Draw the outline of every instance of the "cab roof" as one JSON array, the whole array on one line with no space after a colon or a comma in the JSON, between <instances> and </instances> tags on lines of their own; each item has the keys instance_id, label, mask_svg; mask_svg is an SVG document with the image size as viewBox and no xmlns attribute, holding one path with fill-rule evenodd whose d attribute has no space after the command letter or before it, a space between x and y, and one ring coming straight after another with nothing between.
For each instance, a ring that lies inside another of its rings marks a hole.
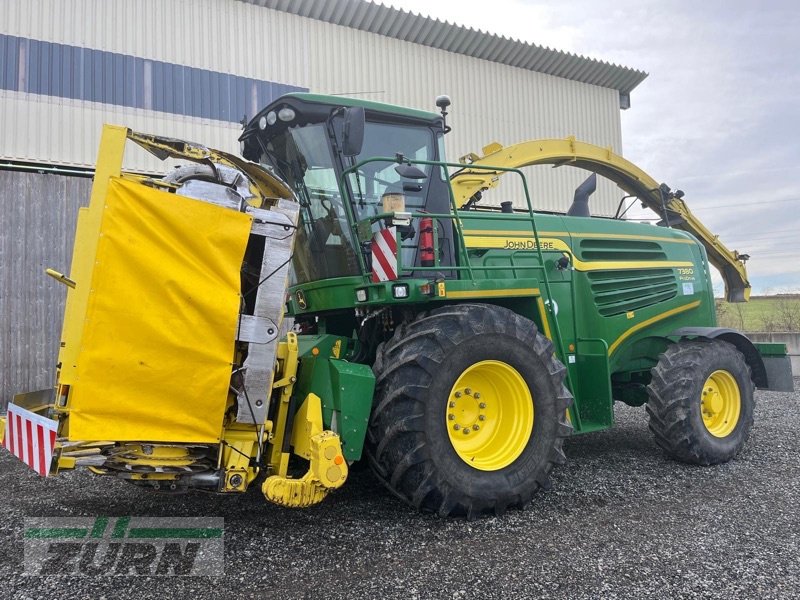
<instances>
[{"instance_id":1,"label":"cab roof","mask_svg":"<svg viewBox=\"0 0 800 600\"><path fill-rule=\"evenodd\" d=\"M423 120L432 121L438 121L442 119L438 113L404 107L395 105L356 98L341 96L296 92L285 95L273 102L274 104L288 97L292 97L304 102L329 105L351 107L363 107L366 111L370 111L402 116Z\"/></svg>"}]
</instances>

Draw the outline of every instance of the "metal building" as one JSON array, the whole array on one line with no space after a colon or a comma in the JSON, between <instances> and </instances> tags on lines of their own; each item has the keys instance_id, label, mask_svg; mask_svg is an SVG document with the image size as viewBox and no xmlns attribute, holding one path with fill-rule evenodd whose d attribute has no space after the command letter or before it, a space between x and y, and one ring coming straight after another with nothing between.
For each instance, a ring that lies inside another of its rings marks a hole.
<instances>
[{"instance_id":1,"label":"metal building","mask_svg":"<svg viewBox=\"0 0 800 600\"><path fill-rule=\"evenodd\" d=\"M41 275L46 265L68 273L76 208L87 200L89 180L77 178L91 172L103 122L187 139L236 153L241 122L283 92L300 91L349 95L434 111L434 97L446 92L453 100L448 119L453 130L446 140L450 161L494 141L507 144L532 138L573 136L621 152L620 110L630 106L630 93L647 75L641 71L505 38L361 0L4 0L0 32L0 284L0 404L16 391L50 386L60 327L64 290ZM564 211L584 174L559 169L536 171L530 187L536 207ZM606 184L593 196L592 207L596 214L612 214L622 193ZM165 166L141 152L131 151L128 168L156 173ZM487 200L523 202L518 189L509 185Z\"/></svg>"}]
</instances>

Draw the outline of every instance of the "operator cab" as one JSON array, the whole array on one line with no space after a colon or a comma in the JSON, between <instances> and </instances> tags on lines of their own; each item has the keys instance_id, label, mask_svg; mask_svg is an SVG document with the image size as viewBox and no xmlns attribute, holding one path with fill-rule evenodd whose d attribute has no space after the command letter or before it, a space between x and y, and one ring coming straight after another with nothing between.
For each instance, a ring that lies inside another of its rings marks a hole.
<instances>
[{"instance_id":1,"label":"operator cab","mask_svg":"<svg viewBox=\"0 0 800 600\"><path fill-rule=\"evenodd\" d=\"M301 226L296 244L305 251L295 253L293 265L297 283L347 276L369 275L369 247L371 236L386 224L375 216L390 211L444 213L450 210L449 181L443 168L427 164L410 164L405 161L443 161L444 118L437 114L355 99L298 93L283 96L263 109L247 126L241 138L243 156L266 167L286 182L294 191L301 206ZM452 264L453 245L451 228L448 220L439 224L441 264ZM410 268L420 264L418 242L403 244L402 264ZM419 219L413 219L409 225L400 229L404 240L419 239ZM379 161L363 162L381 156Z\"/></svg>"}]
</instances>

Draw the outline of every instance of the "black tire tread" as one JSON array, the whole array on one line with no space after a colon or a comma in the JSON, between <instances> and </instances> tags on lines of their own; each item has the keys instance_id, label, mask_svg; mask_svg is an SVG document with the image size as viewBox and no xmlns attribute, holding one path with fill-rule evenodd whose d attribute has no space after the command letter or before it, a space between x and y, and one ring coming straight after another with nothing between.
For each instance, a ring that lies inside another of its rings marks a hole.
<instances>
[{"instance_id":1,"label":"black tire tread","mask_svg":"<svg viewBox=\"0 0 800 600\"><path fill-rule=\"evenodd\" d=\"M749 367L741 353L732 344L719 340L700 339L684 340L670 345L659 357L658 363L651 371L652 379L647 389L649 398L646 408L649 419L649 428L654 435L656 443L672 457L681 461L705 466L725 462L733 457L728 453L722 454L712 451L700 438L705 434L692 424L691 411L697 410L698 394L705 380L701 374L705 373L704 364L713 355L725 357L751 386L749 390L740 391L749 394L751 404L754 388ZM745 414L741 427L744 433L739 449L745 442L753 421L751 410Z\"/></svg>"},{"instance_id":2,"label":"black tire tread","mask_svg":"<svg viewBox=\"0 0 800 600\"><path fill-rule=\"evenodd\" d=\"M481 304L458 304L420 313L415 320L399 325L392 338L379 346L373 368L376 378L376 401L369 424L365 448L367 459L376 475L393 494L418 510L438 513L442 517L460 513L470 519L486 513L501 515L510 507L522 508L529 503L537 490L550 488L549 474L554 465L563 464L566 459L562 449L563 439L571 434L572 428L566 419L566 410L572 402L572 396L564 385L566 367L554 357L552 342L538 332L534 323L506 308ZM560 415L556 429L556 439L529 493L490 499L468 495L452 487L433 465L419 424L424 408L426 390L450 350L463 340L480 333L514 336L531 347L546 367L555 393L556 413Z\"/></svg>"}]
</instances>

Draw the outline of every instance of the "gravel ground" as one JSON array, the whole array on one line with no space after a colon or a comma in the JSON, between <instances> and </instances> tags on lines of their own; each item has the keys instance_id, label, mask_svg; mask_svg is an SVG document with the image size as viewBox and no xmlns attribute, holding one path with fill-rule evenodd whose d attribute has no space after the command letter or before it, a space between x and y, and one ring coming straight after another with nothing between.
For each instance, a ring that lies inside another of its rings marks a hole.
<instances>
[{"instance_id":1,"label":"gravel ground","mask_svg":"<svg viewBox=\"0 0 800 600\"><path fill-rule=\"evenodd\" d=\"M288 511L265 503L256 489L243 496L187 495L162 497L116 481L78 472L42 481L3 451L0 466L3 511L0 520L0 582L18 598L71 597L94 598L249 598L269 595L276 598L643 598L647 597L758 598L796 598L800 596L800 513L800 395L758 392L754 431L743 453L733 462L709 469L670 462L651 440L643 409L616 407L617 426L610 431L573 438L565 444L569 462L554 474L552 491L538 496L530 509L470 523L416 514L386 493L367 470L353 473L346 486L317 507L303 511ZM225 518L225 577L34 577L21 575L23 516L99 516L213 516Z\"/></svg>"}]
</instances>

